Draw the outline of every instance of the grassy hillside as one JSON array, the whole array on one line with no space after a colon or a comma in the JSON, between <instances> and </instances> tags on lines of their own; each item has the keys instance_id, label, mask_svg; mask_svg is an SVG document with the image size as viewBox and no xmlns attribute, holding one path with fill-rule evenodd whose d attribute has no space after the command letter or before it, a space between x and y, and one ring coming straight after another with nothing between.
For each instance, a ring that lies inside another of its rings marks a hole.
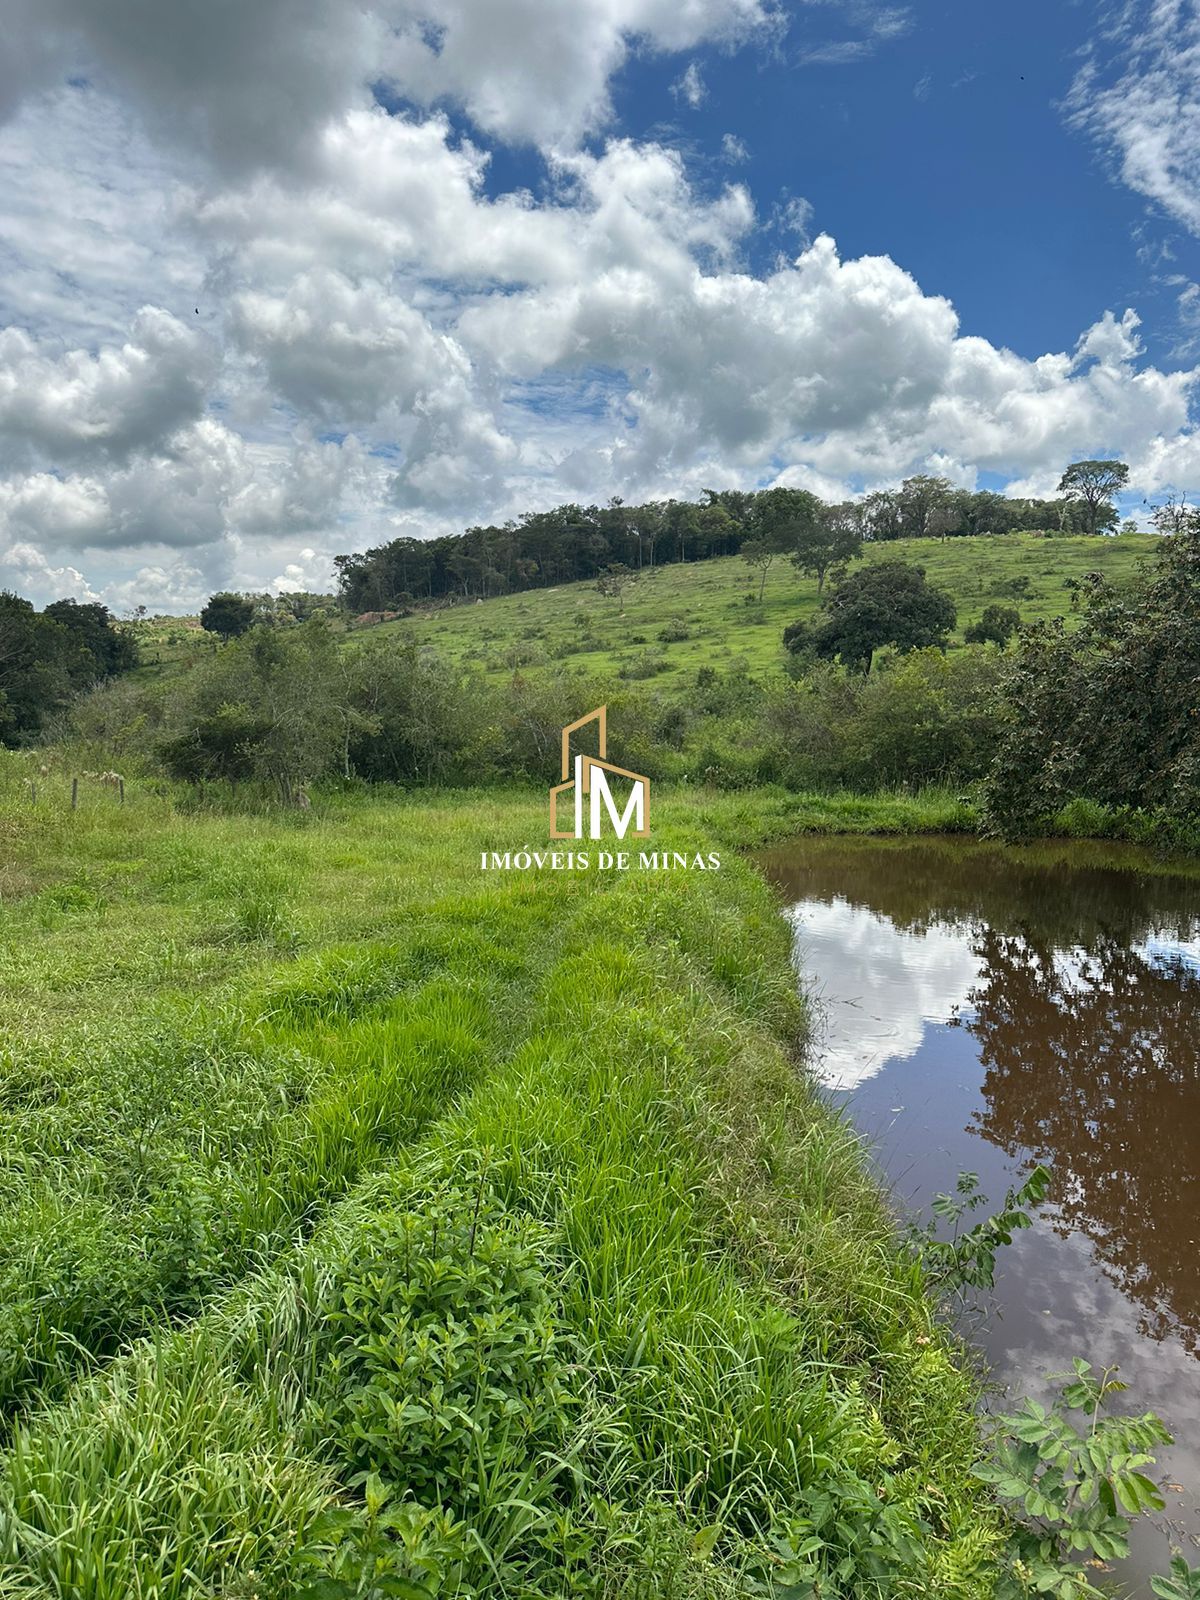
<instances>
[{"instance_id":1,"label":"grassy hillside","mask_svg":"<svg viewBox=\"0 0 1200 1600\"><path fill-rule=\"evenodd\" d=\"M783 925L765 886L729 849L798 824L846 821L835 801L815 809L781 797L660 797L655 844L727 852L721 872L482 874L478 852L545 838L543 801L526 793L325 801L303 816L185 814L168 796L132 786L124 807L90 790L75 815L54 794L29 804L13 757L0 763L0 824L6 872L0 934L0 1108L5 1156L0 1176L0 1594L112 1600L322 1594L704 1597L779 1593L811 1566L827 1594L900 1593L983 1595L995 1527L969 1471L977 1450L970 1383L956 1367L851 1137L797 1076L792 1053L802 1024ZM902 827L923 815L897 801L885 820Z\"/></svg>"},{"instance_id":2,"label":"grassy hillside","mask_svg":"<svg viewBox=\"0 0 1200 1600\"><path fill-rule=\"evenodd\" d=\"M149 679L161 673L169 673L179 667L188 665L213 649L213 637L200 629L198 617L159 618L127 621L120 625L131 633L138 645L140 665L135 671L140 678Z\"/></svg>"},{"instance_id":3,"label":"grassy hillside","mask_svg":"<svg viewBox=\"0 0 1200 1600\"><path fill-rule=\"evenodd\" d=\"M598 672L621 672L633 678L652 677L664 686L692 677L702 664L726 668L740 661L757 671L779 662L783 627L817 609L817 587L781 557L768 573L762 606L757 603L759 578L740 557L663 567L627 586L619 600L603 598L590 583L582 583L474 602L366 630L362 637L395 636L415 639L458 662L481 665L494 674L567 660ZM1070 614L1070 592L1064 582L1097 570L1117 586L1129 580L1138 562L1155 546L1153 535L1123 536L1117 539L1057 538L1015 534L991 538L902 541L867 548L866 560L900 559L924 566L930 579L950 591L958 607L958 635L992 602L1015 605L1025 621Z\"/></svg>"}]
</instances>

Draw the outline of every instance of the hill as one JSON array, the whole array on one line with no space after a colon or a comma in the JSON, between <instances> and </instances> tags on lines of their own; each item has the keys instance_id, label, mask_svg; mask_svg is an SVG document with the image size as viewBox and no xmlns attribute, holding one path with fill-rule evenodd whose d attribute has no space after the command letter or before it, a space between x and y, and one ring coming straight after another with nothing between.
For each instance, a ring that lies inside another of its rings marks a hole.
<instances>
[{"instance_id":1,"label":"hill","mask_svg":"<svg viewBox=\"0 0 1200 1600\"><path fill-rule=\"evenodd\" d=\"M455 663L481 666L492 675L543 668L564 661L633 679L653 678L665 686L691 679L702 665L729 668L739 663L756 672L780 661L782 628L818 609L816 580L800 576L786 558L778 558L767 574L762 603L758 601L760 575L738 556L647 570L614 598L601 595L593 582L581 582L442 608L360 630L358 637L397 636L429 646ZM924 567L930 580L951 592L959 611L956 641L989 603L1016 605L1024 622L1071 615L1072 591L1067 584L1094 570L1119 587L1131 580L1138 563L1155 547L1155 535L1126 535L1118 538L1050 537L1023 533L982 538L895 541L866 546L866 561L905 560Z\"/></svg>"}]
</instances>

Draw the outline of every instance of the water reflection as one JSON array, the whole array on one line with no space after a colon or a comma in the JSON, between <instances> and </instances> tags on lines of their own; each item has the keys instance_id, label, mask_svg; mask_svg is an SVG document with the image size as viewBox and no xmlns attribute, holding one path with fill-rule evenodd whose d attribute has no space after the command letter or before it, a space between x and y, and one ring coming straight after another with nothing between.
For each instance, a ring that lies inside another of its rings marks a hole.
<instances>
[{"instance_id":1,"label":"water reflection","mask_svg":"<svg viewBox=\"0 0 1200 1600\"><path fill-rule=\"evenodd\" d=\"M973 939L983 973L970 998L984 1072L979 1129L1011 1156L1031 1154L1055 1167L1054 1195L1065 1227L1082 1230L1095 1243L1098 1258L1126 1294L1143 1308L1143 1330L1156 1337L1178 1328L1194 1350L1200 1321L1200 1181L1196 1169L1200 1140L1200 980L1192 962L1164 962L1143 943L1132 947L1110 935L1097 935L1089 947L1067 952L984 927Z\"/></svg>"},{"instance_id":2,"label":"water reflection","mask_svg":"<svg viewBox=\"0 0 1200 1600\"><path fill-rule=\"evenodd\" d=\"M813 1009L820 1040L817 1055L822 1080L831 1088L848 1091L877 1074L888 1062L911 1057L921 1045L928 1025L945 1019L951 1009L963 1005L980 972L978 960L957 929L936 925L905 933L886 917L838 899L827 904L807 898L793 909L798 967L811 996L820 1003Z\"/></svg>"},{"instance_id":3,"label":"water reflection","mask_svg":"<svg viewBox=\"0 0 1200 1600\"><path fill-rule=\"evenodd\" d=\"M1159 1409L1180 1438L1166 1470L1190 1486L1181 1514L1193 1537L1200 1536L1200 1449L1200 921L1200 879L1162 874L1135 852L1104 846L1058 845L1011 851L967 840L862 841L803 841L764 860L791 907L800 973L819 1000L824 1027L816 1053L817 1068L873 1142L898 1193L920 1208L964 1168L977 1171L992 1197L1037 1160L1053 1170L1052 1198L1038 1224L1007 1253L998 1282L1001 1317L987 1332L988 1355L1001 1378L1023 1393L1037 1389L1037 1374L1064 1367L1075 1353L1120 1364L1138 1404Z\"/></svg>"}]
</instances>

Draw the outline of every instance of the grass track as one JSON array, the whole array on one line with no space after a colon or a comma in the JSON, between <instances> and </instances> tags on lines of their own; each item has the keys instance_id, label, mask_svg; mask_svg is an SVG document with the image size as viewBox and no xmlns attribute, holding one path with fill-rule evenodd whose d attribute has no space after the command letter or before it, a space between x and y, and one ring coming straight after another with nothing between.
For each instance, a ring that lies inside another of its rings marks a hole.
<instances>
[{"instance_id":1,"label":"grass track","mask_svg":"<svg viewBox=\"0 0 1200 1600\"><path fill-rule=\"evenodd\" d=\"M361 1533L364 1460L406 1504L405 1560L424 1561L439 1594L734 1596L770 1569L772 1544L814 1490L865 1483L926 1530L893 1594L986 1594L994 1521L971 1487L971 1384L953 1362L849 1133L814 1098L794 1066L802 1020L782 925L766 887L730 850L802 826L943 826L957 814L952 799L860 803L696 794L660 797L655 845L727 852L719 875L481 875L479 848L520 846L545 831L540 803L504 795L333 802L301 823L176 814L165 800L136 795L125 814L33 815L16 800L0 813L31 890L5 907L5 983L38 1022L30 1048L4 1047L5 1217L25 1272L14 1286L74 1357L21 1376L21 1413L0 1468L0 1595L104 1599L294 1595L312 1561L334 1572L341 1549L326 1514L343 1505ZM540 1350L558 1377L510 1392L491 1365L498 1325L468 1316L472 1370L493 1374L468 1404L482 1468L435 1441L398 1458L409 1428L364 1434L355 1419L376 1391L409 1405L423 1369L408 1367L400 1390L387 1361L404 1331L385 1283L415 1236L433 1280L469 1284L479 1259L523 1262L526 1301L548 1307ZM174 1283L112 1305L102 1326L70 1323L81 1302L41 1273L43 1226L31 1196L57 1201L60 1256L81 1279L94 1251L146 1238L163 1192L194 1194L218 1178L231 1203L195 1208ZM332 1377L374 1350L386 1361L366 1389L340 1390ZM110 976L126 960L152 980L129 1008ZM871 1594L867 1555L838 1549L854 1594ZM350 1343L339 1330L351 1302L380 1332ZM437 1490L412 1491L414 1461L443 1461ZM54 950L70 952L72 1005L62 1004ZM174 962L156 965L150 927L175 941ZM106 844L119 834L125 871L106 877ZM510 1396L502 1424L487 1399L498 1381ZM243 930L212 947L209 929L224 918ZM72 1233L83 1196L103 1219ZM52 897L62 882L90 884L89 897ZM267 912L253 916L250 883L266 884ZM179 975L196 964L204 981L190 996ZM62 1387L76 1361L108 1360ZM170 1024L184 1021L184 1053L172 1053Z\"/></svg>"}]
</instances>

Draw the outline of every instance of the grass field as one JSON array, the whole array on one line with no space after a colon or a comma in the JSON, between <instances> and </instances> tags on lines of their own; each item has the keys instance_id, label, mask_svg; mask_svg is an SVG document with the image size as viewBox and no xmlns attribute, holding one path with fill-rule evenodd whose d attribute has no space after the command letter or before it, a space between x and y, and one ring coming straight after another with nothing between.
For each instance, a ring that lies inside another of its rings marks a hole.
<instances>
[{"instance_id":1,"label":"grass field","mask_svg":"<svg viewBox=\"0 0 1200 1600\"><path fill-rule=\"evenodd\" d=\"M775 666L782 660L781 634L788 623L811 615L818 605L816 580L800 577L787 559L780 558L767 574L763 604L758 605L759 576L739 557L663 567L626 587L619 600L604 598L587 582L458 605L363 631L359 637L397 636L429 645L450 660L499 674L566 661L598 672L654 679L666 688L692 678L701 665L727 669L739 663L756 672ZM989 603L1013 604L1026 622L1072 614L1066 581L1095 570L1120 587L1155 546L1153 535L1134 535L1111 539L1014 534L987 538L903 541L867 547L865 560L899 559L923 566L930 580L949 590L958 608L957 640Z\"/></svg>"},{"instance_id":2,"label":"grass field","mask_svg":"<svg viewBox=\"0 0 1200 1600\"><path fill-rule=\"evenodd\" d=\"M154 1596L769 1596L815 1563L827 1594L904 1594L986 1594L996 1526L969 1471L977 1449L970 1382L957 1367L851 1137L808 1090L793 1057L803 1026L782 923L765 886L734 849L798 828L955 826L955 801L802 800L777 794L660 796L655 845L723 853L719 873L481 873L479 851L536 845L546 834L541 800L509 793L322 799L308 815L189 814L169 795L132 785L125 806L90 788L73 815L54 789L30 805L15 756L0 764L0 1005L7 1020L0 1052L0 1595L151 1600Z\"/></svg>"},{"instance_id":3,"label":"grass field","mask_svg":"<svg viewBox=\"0 0 1200 1600\"><path fill-rule=\"evenodd\" d=\"M133 670L140 679L149 680L191 664L212 651L215 639L200 628L196 617L160 618L124 622L120 625L133 636L138 646L140 665Z\"/></svg>"}]
</instances>

